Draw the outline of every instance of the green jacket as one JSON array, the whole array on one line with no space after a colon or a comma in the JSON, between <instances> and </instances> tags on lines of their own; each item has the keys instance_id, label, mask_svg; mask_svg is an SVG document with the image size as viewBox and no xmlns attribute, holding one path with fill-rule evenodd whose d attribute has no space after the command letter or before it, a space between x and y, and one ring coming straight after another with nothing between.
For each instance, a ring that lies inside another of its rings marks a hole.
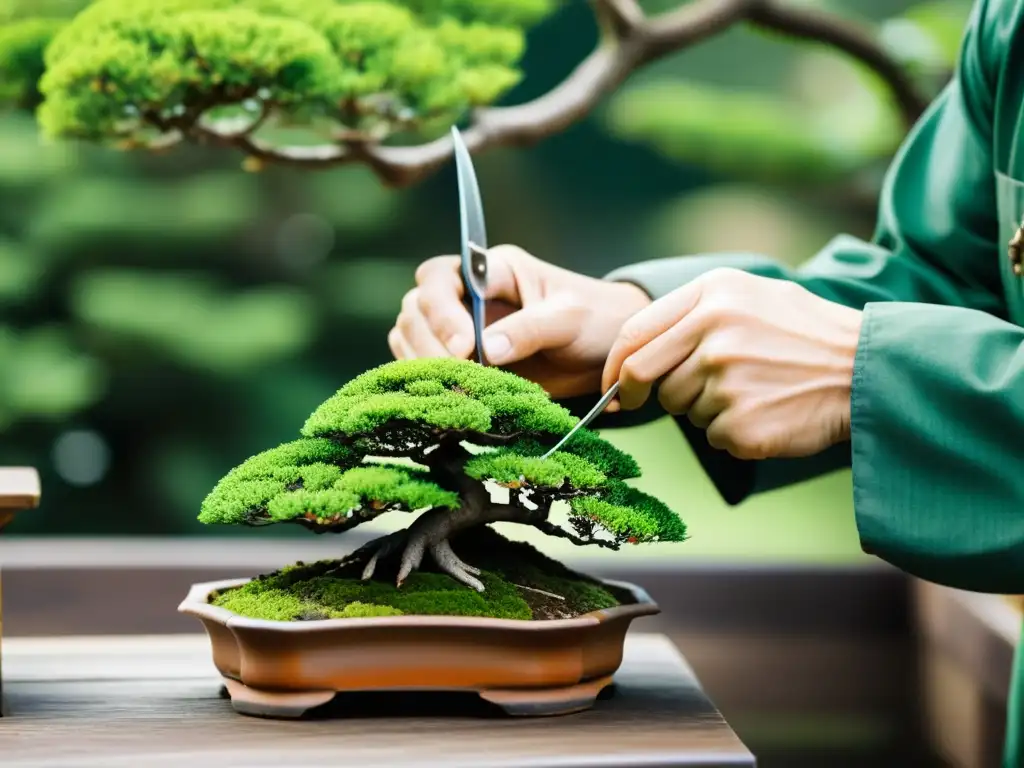
<instances>
[{"instance_id":1,"label":"green jacket","mask_svg":"<svg viewBox=\"0 0 1024 768\"><path fill-rule=\"evenodd\" d=\"M852 441L810 459L745 462L713 449L685 418L677 419L723 498L733 505L754 493L791 484L851 464L856 520L863 548L915 576L964 590L1024 594L1024 278L1013 273L1006 245L1024 219L1024 3L1008 0L981 0L974 8L964 38L956 76L914 128L890 168L881 197L876 232L871 242L841 236L796 271L757 255L681 257L638 264L616 271L608 278L635 283L656 299L712 268L727 265L769 277L789 279L828 299L863 309L864 319L852 381ZM1013 682L1004 767L1024 767L1024 664L1020 653Z\"/></svg>"}]
</instances>

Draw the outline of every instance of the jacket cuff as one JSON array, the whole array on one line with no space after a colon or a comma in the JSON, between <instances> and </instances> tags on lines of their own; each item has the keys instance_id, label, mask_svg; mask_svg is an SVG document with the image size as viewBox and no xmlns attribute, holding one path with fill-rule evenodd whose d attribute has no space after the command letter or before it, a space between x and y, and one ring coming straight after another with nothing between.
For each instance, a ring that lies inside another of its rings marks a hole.
<instances>
[{"instance_id":1,"label":"jacket cuff","mask_svg":"<svg viewBox=\"0 0 1024 768\"><path fill-rule=\"evenodd\" d=\"M610 281L632 283L656 300L708 272L718 268L729 268L780 279L788 276L787 269L772 259L761 255L740 253L684 256L642 262L617 269L607 275L604 279Z\"/></svg>"}]
</instances>

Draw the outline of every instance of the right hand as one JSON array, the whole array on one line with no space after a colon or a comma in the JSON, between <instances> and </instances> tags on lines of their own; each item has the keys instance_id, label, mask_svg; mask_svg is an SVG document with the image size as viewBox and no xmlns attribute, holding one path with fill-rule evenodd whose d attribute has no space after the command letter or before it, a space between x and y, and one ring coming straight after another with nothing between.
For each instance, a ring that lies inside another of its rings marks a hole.
<instances>
[{"instance_id":1,"label":"right hand","mask_svg":"<svg viewBox=\"0 0 1024 768\"><path fill-rule=\"evenodd\" d=\"M483 335L487 363L499 365L541 385L552 397L559 398L598 393L606 359L625 321L650 304L652 300L637 286L592 278L551 265L512 245L501 245L488 249L487 327ZM465 306L460 259L455 256L439 256L424 262L415 273L417 286L405 295L396 325L387 336L395 359L434 357L468 358L476 352L472 316Z\"/></svg>"}]
</instances>

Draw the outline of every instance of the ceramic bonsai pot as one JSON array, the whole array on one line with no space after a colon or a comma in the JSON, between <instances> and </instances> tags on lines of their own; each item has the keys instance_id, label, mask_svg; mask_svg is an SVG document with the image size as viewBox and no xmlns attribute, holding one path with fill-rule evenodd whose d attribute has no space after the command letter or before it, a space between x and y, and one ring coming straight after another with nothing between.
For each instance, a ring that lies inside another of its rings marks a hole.
<instances>
[{"instance_id":1,"label":"ceramic bonsai pot","mask_svg":"<svg viewBox=\"0 0 1024 768\"><path fill-rule=\"evenodd\" d=\"M339 692L398 691L471 691L513 716L541 716L567 714L589 709L622 663L624 637L633 619L660 613L660 609L640 587L621 582L602 582L627 597L624 604L566 619L530 620L414 615L298 621L273 621L248 618L210 603L211 595L247 584L249 579L195 584L178 610L201 620L210 638L214 664L222 676L236 712L262 717L295 718L332 700Z\"/></svg>"}]
</instances>

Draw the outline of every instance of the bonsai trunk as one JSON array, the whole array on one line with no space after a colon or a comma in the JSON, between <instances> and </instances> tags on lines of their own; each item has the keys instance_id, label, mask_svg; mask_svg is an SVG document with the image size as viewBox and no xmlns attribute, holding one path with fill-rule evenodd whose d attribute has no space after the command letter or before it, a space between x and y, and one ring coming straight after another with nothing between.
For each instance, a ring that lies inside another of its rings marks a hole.
<instances>
[{"instance_id":1,"label":"bonsai trunk","mask_svg":"<svg viewBox=\"0 0 1024 768\"><path fill-rule=\"evenodd\" d=\"M480 592L484 591L484 585L478 578L480 569L464 562L453 551L449 539L460 531L494 522L540 523L547 518L547 506L543 505L533 510L511 504L494 504L484 484L464 474L464 465L472 455L459 445L440 446L428 460L432 476L438 484L459 492L463 504L458 510L434 509L424 513L407 528L372 541L345 560L350 562L369 557L362 575L364 581L372 578L378 563L384 558L402 550L397 579L398 587L421 565L424 555L429 553L439 569L459 582Z\"/></svg>"}]
</instances>

